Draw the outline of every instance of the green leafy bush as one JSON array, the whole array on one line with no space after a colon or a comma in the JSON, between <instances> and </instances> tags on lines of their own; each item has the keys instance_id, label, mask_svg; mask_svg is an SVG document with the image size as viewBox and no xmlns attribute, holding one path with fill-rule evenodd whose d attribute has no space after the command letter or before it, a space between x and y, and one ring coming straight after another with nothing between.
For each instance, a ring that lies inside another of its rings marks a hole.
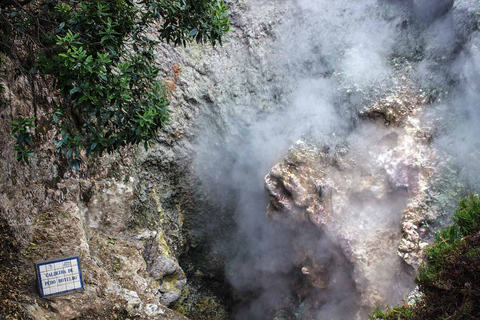
<instances>
[{"instance_id":1,"label":"green leafy bush","mask_svg":"<svg viewBox=\"0 0 480 320\"><path fill-rule=\"evenodd\" d=\"M42 76L53 79L53 89L58 90L63 102L54 106L51 115L51 122L58 132L57 149L69 162L69 166L78 170L84 152L87 157L93 153L99 154L143 142L146 149L158 129L168 124L169 114L169 103L156 66L154 49L160 40L185 45L190 41L218 43L229 29L226 5L221 0L144 0L137 3L127 0L112 1L98 0L80 2L45 0L32 7L13 6L8 15L10 29L3 27L19 37L36 33L39 41L32 48L35 62L30 72L39 72ZM28 150L17 144L16 150L24 152L16 158L25 161L32 153L31 144ZM154 39L149 34L154 28L158 28L159 39ZM45 31L40 36L36 31L39 27Z\"/></svg>"},{"instance_id":2,"label":"green leafy bush","mask_svg":"<svg viewBox=\"0 0 480 320\"><path fill-rule=\"evenodd\" d=\"M402 307L398 307L388 308L384 311L379 308L376 308L369 316L369 320L397 320L412 319L414 315L412 309L408 306L400 306Z\"/></svg>"},{"instance_id":3,"label":"green leafy bush","mask_svg":"<svg viewBox=\"0 0 480 320\"><path fill-rule=\"evenodd\" d=\"M443 271L445 264L454 259L457 252L465 243L464 237L472 236L475 230L479 230L480 222L480 198L475 195L471 195L463 198L459 201L457 210L456 210L452 219L454 223L452 225L445 228L435 235L435 243L426 250L426 262L420 266L417 276L418 281L424 283L435 281Z\"/></svg>"},{"instance_id":4,"label":"green leafy bush","mask_svg":"<svg viewBox=\"0 0 480 320\"><path fill-rule=\"evenodd\" d=\"M472 235L476 231L480 230L480 197L473 195L464 198L459 201L458 208L455 213L453 220L455 224L459 227L461 233L465 236Z\"/></svg>"},{"instance_id":5,"label":"green leafy bush","mask_svg":"<svg viewBox=\"0 0 480 320\"><path fill-rule=\"evenodd\" d=\"M454 214L452 225L445 228L435 235L435 241L426 251L426 261L420 266L415 280L423 297L412 306L395 307L384 311L377 309L370 315L370 319L410 319L414 320L437 319L480 319L480 292L477 288L480 288L480 198L476 195L471 195L460 200L457 209Z\"/></svg>"},{"instance_id":6,"label":"green leafy bush","mask_svg":"<svg viewBox=\"0 0 480 320\"><path fill-rule=\"evenodd\" d=\"M428 281L436 278L441 271L445 263L456 249L462 238L458 225L453 225L443 229L435 235L435 243L426 250L426 259L427 263L423 264L419 269L416 277L421 280Z\"/></svg>"},{"instance_id":7,"label":"green leafy bush","mask_svg":"<svg viewBox=\"0 0 480 320\"><path fill-rule=\"evenodd\" d=\"M31 130L35 128L34 124L35 118L21 118L20 120L11 122L12 128L11 135L16 138L16 142L15 149L17 152L16 159L25 161L28 165L28 159L33 153L33 144L34 146L33 138L31 134Z\"/></svg>"},{"instance_id":8,"label":"green leafy bush","mask_svg":"<svg viewBox=\"0 0 480 320\"><path fill-rule=\"evenodd\" d=\"M137 13L135 7L127 1L88 1L74 9L65 4L55 7L61 17L59 28L66 31L56 34L55 54L40 56L38 67L42 74L54 76L55 87L60 90L63 100L53 116L54 122L60 130L60 137L56 147L70 162L70 167L78 168L81 161L81 150L85 150L87 156L93 152L100 153L117 149L128 144L135 144L152 139L157 129L168 123L168 102L163 93L163 88L157 80L159 70L154 65L154 57L152 49L155 42L138 38L133 42L129 42L125 35L131 35L136 29L135 18ZM131 50L134 43L136 48Z\"/></svg>"}]
</instances>

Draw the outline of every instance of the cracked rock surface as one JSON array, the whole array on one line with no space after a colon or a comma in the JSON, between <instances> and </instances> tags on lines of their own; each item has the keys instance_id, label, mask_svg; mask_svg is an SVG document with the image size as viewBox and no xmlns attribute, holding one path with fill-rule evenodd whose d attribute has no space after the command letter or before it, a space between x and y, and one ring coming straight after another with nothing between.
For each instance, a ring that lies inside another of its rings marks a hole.
<instances>
[{"instance_id":1,"label":"cracked rock surface","mask_svg":"<svg viewBox=\"0 0 480 320\"><path fill-rule=\"evenodd\" d=\"M266 212L269 218L284 223L293 229L303 229L305 224L314 225L319 234L309 242L326 238L337 246L337 254L345 257L349 266L359 311L357 318L375 306L396 303L413 289L413 274L422 259L422 251L427 244L425 237L427 230L420 230L427 219L417 207L425 198L425 190L429 187L434 165L432 160L433 152L425 136L426 129L421 127L417 118L422 106L422 97L412 98L401 92L395 96L377 102L365 113L373 116L363 119L357 131L344 141L335 145L318 145L307 139L297 141L289 150L281 162L274 165L265 179L265 187L271 198ZM336 264L330 260L325 261L307 245L296 245L296 255L304 258L293 261L306 278L306 285L326 289L335 269L327 266ZM389 113L393 100L399 105L411 105L404 112ZM307 298L310 304L316 303Z\"/></svg>"}]
</instances>

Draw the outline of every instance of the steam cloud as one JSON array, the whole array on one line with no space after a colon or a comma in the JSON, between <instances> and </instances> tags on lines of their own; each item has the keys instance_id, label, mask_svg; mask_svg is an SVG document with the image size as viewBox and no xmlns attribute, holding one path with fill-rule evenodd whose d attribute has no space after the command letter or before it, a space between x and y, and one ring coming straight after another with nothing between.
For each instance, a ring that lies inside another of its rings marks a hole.
<instances>
[{"instance_id":1,"label":"steam cloud","mask_svg":"<svg viewBox=\"0 0 480 320\"><path fill-rule=\"evenodd\" d=\"M259 112L258 106L242 106L242 114L235 113L229 121L230 128L219 138L215 123L204 129L198 142L197 174L211 191L211 202L216 203L222 214L233 214L236 222L235 234L213 248L225 255L227 279L242 299L235 309L235 320L269 319L289 295L295 271L292 263L297 245L308 247L326 259L341 260L332 249L336 246L335 240L319 236L307 226L301 230L292 230L268 220L265 215L268 198L263 185L263 178L294 142L305 135L321 143L333 144L346 138L361 152L378 142L373 138L379 130L357 126L357 114L369 97L374 98L387 93L397 85L396 71L389 62L394 57L404 57L414 62L414 78L422 88L440 88L439 98L425 113L424 122L436 128L432 142L444 155L453 155L461 177L468 182L472 191L480 188L480 139L480 36L477 12L480 6L476 1L434 1L422 0L408 1L366 0L362 1L300 0L285 1L277 4L286 8L282 24L274 30L276 38L271 55L267 57L267 66L274 71L283 99L271 110ZM353 319L358 304L348 268L334 264L331 283L317 310L317 319ZM407 195L396 194L384 201L368 205L359 201L356 209L372 229L381 228L384 221L399 223ZM378 281L383 281L385 290L397 288L390 273L379 273ZM264 1L250 1L251 11L261 11ZM392 304L399 301L398 293L390 292ZM402 280L405 288L411 286L412 277ZM378 217L380 213L389 216Z\"/></svg>"}]
</instances>

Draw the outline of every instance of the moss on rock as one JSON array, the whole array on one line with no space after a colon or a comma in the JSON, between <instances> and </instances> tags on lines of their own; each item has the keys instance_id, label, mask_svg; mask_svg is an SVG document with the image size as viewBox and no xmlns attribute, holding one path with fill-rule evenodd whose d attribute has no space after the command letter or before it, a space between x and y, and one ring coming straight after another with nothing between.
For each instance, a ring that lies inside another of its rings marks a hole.
<instances>
[{"instance_id":1,"label":"moss on rock","mask_svg":"<svg viewBox=\"0 0 480 320\"><path fill-rule=\"evenodd\" d=\"M223 320L228 318L228 314L222 303L212 296L206 296L200 293L193 287L187 284L184 288L180 297L174 304L170 306L172 309L186 316L191 319L202 320Z\"/></svg>"}]
</instances>

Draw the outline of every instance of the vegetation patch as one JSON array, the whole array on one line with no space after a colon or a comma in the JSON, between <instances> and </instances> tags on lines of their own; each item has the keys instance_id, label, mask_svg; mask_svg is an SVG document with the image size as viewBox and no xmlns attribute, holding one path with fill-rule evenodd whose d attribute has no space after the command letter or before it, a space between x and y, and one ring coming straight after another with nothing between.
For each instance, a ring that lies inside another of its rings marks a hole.
<instances>
[{"instance_id":1,"label":"vegetation patch","mask_svg":"<svg viewBox=\"0 0 480 320\"><path fill-rule=\"evenodd\" d=\"M398 307L388 308L385 310L381 310L380 308L376 308L370 315L369 319L395 320L413 319L414 314L411 307L407 305L403 305L405 306Z\"/></svg>"},{"instance_id":2,"label":"vegetation patch","mask_svg":"<svg viewBox=\"0 0 480 320\"><path fill-rule=\"evenodd\" d=\"M480 313L480 250L480 198L476 195L471 195L460 200L453 218L453 224L436 234L434 244L426 250L426 261L420 266L415 280L422 296L414 305L390 308L385 311L376 310L370 315L370 319L412 319L416 320L433 319L480 319Z\"/></svg>"},{"instance_id":3,"label":"vegetation patch","mask_svg":"<svg viewBox=\"0 0 480 320\"><path fill-rule=\"evenodd\" d=\"M181 295L178 300L173 303L174 304L169 307L191 319L202 320L219 320L228 318L228 314L221 302L220 302L213 296L206 296L201 294L193 287L187 284L184 288Z\"/></svg>"},{"instance_id":4,"label":"vegetation patch","mask_svg":"<svg viewBox=\"0 0 480 320\"><path fill-rule=\"evenodd\" d=\"M164 84L159 77L160 70L156 61L155 47L161 42L185 45L190 42L218 44L230 28L226 5L220 0L145 0L137 1L123 0L117 1L101 0L83 1L49 0L38 1L27 0L23 1L0 1L0 50L21 62L23 72L31 77L42 77L49 86L49 92L56 92L58 102L49 104L44 111L45 121L56 130L56 151L69 162L69 167L78 170L85 156L113 151L125 146L143 143L146 149L158 130L167 125L169 120L168 90L174 90L174 83ZM38 116L35 108L35 114L21 117L12 122L18 160L27 162L35 149L31 134ZM174 65L174 81L178 76L178 65Z\"/></svg>"}]
</instances>

